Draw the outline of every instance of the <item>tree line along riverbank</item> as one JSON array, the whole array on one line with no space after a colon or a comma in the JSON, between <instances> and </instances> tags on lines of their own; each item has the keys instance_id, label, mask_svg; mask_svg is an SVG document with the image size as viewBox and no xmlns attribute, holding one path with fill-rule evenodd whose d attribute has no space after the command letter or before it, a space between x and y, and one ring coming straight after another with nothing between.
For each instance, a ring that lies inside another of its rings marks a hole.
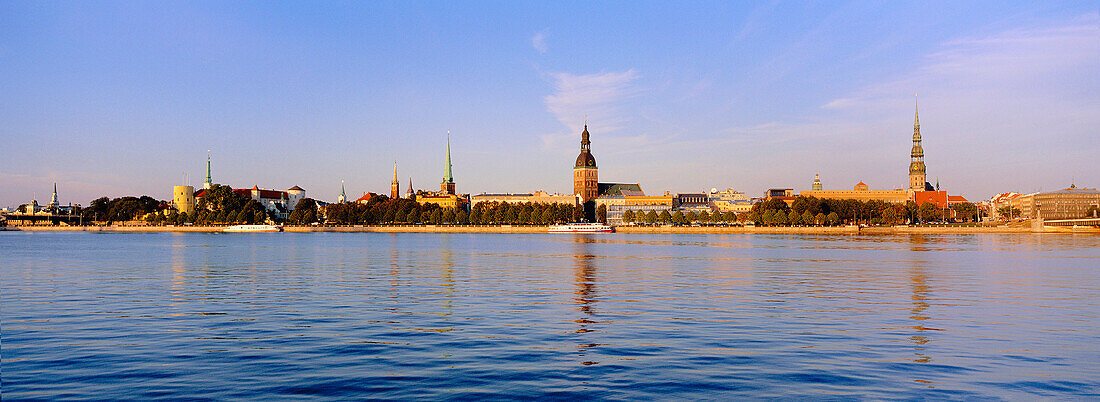
<instances>
[{"instance_id":1,"label":"tree line along riverbank","mask_svg":"<svg viewBox=\"0 0 1100 402\"><path fill-rule=\"evenodd\" d=\"M1028 227L984 227L940 226L921 227L907 226L884 226L862 227L851 225L828 227L778 227L668 226L615 226L616 233L635 234L797 234L821 235L882 234L955 234L999 233L1055 233L1100 234L1100 228L1076 228L1046 227L1036 232ZM316 232L339 233L546 233L550 235L562 235L547 233L548 226L534 225L361 225L339 226L306 225L302 226L284 226L284 231L304 233ZM19 227L0 227L0 230L32 232L187 232L208 233L221 232L226 226L23 226Z\"/></svg>"}]
</instances>

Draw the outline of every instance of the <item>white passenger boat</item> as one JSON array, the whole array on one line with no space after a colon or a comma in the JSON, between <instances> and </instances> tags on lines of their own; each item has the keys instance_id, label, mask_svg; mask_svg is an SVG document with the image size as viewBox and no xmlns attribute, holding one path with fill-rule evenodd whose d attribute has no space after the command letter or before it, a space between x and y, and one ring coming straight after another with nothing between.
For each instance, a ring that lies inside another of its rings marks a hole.
<instances>
[{"instance_id":1,"label":"white passenger boat","mask_svg":"<svg viewBox=\"0 0 1100 402\"><path fill-rule=\"evenodd\" d=\"M608 233L613 232L613 228L609 225L598 223L567 223L569 224L553 225L549 227L548 232L555 233Z\"/></svg>"},{"instance_id":2,"label":"white passenger boat","mask_svg":"<svg viewBox=\"0 0 1100 402\"><path fill-rule=\"evenodd\" d=\"M224 228L222 232L280 232L284 229L280 226L274 225L268 225L254 224L252 225L237 225Z\"/></svg>"}]
</instances>

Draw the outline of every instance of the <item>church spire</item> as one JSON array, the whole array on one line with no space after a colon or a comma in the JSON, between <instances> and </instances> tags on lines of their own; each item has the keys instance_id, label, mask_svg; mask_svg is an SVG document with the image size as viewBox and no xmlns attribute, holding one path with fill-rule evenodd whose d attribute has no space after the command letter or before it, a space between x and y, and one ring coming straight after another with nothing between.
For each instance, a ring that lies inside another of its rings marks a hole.
<instances>
[{"instance_id":1,"label":"church spire","mask_svg":"<svg viewBox=\"0 0 1100 402\"><path fill-rule=\"evenodd\" d=\"M397 173L397 163L395 160L394 167L393 178L391 184L391 189L390 198L395 199L400 197L399 189L400 185Z\"/></svg>"},{"instance_id":2,"label":"church spire","mask_svg":"<svg viewBox=\"0 0 1100 402\"><path fill-rule=\"evenodd\" d=\"M587 123L585 123L584 128L581 134L582 139L581 140L581 148L582 152L590 151L590 146L589 133L587 129Z\"/></svg>"},{"instance_id":3,"label":"church spire","mask_svg":"<svg viewBox=\"0 0 1100 402\"><path fill-rule=\"evenodd\" d=\"M344 180L341 180L341 191L340 195L338 199L338 203L342 203L346 202L346 194L344 184Z\"/></svg>"},{"instance_id":4,"label":"church spire","mask_svg":"<svg viewBox=\"0 0 1100 402\"><path fill-rule=\"evenodd\" d=\"M453 179L450 149L450 130L447 134L446 150L444 164L444 177L440 189L442 194L455 195L456 191L455 184Z\"/></svg>"},{"instance_id":5,"label":"church spire","mask_svg":"<svg viewBox=\"0 0 1100 402\"><path fill-rule=\"evenodd\" d=\"M59 205L56 182L54 182L53 189L53 191L49 205L51 206L55 206Z\"/></svg>"},{"instance_id":6,"label":"church spire","mask_svg":"<svg viewBox=\"0 0 1100 402\"><path fill-rule=\"evenodd\" d=\"M447 137L446 150L444 164L444 174L443 183L453 183L452 168L450 149L450 144L449 140L450 136L450 132L448 130Z\"/></svg>"},{"instance_id":7,"label":"church spire","mask_svg":"<svg viewBox=\"0 0 1100 402\"><path fill-rule=\"evenodd\" d=\"M915 112L914 129L919 132L919 109L917 99L916 99L918 95L915 94Z\"/></svg>"},{"instance_id":8,"label":"church spire","mask_svg":"<svg viewBox=\"0 0 1100 402\"><path fill-rule=\"evenodd\" d=\"M919 111L915 94L915 109L913 133L912 139L913 143L911 151L911 161L909 169L909 187L910 191L925 191L926 187L926 167L922 157L924 157L919 122Z\"/></svg>"},{"instance_id":9,"label":"church spire","mask_svg":"<svg viewBox=\"0 0 1100 402\"><path fill-rule=\"evenodd\" d=\"M206 176L203 187L205 189L209 189L213 186L211 175L211 164L210 151L208 148L208 158L207 163Z\"/></svg>"}]
</instances>

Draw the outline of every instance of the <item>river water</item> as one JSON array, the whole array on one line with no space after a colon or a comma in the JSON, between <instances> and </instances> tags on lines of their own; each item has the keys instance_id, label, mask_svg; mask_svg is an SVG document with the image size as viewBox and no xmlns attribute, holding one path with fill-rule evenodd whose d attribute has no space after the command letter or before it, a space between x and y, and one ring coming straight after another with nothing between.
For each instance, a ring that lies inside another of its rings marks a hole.
<instances>
[{"instance_id":1,"label":"river water","mask_svg":"<svg viewBox=\"0 0 1100 402\"><path fill-rule=\"evenodd\" d=\"M569 399L882 398L955 399L1100 398L1100 236L1009 234L939 235L746 235L350 234L328 233L209 234L184 233L0 233L0 347L3 399L283 399L292 398Z\"/></svg>"}]
</instances>

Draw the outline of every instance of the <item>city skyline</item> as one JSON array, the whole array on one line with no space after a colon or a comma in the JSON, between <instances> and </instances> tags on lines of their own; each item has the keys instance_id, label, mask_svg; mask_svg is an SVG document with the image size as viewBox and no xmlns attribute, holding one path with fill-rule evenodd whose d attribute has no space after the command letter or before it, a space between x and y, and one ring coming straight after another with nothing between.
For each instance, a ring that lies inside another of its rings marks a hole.
<instances>
[{"instance_id":1,"label":"city skyline","mask_svg":"<svg viewBox=\"0 0 1100 402\"><path fill-rule=\"evenodd\" d=\"M299 185L321 200L336 200L343 180L352 197L361 192L386 193L390 163L397 159L404 177L436 184L446 131L452 131L455 180L463 193L548 191L569 193L569 167L586 114L602 181L639 181L649 191L691 192L729 186L753 195L773 186L807 190L818 173L826 189L842 189L862 180L875 189L905 188L913 93L919 92L928 180L977 202L1001 191L1029 192L1078 185L1097 186L1094 129L1100 122L1100 59L1100 14L1074 3L1012 4L992 11L973 3L943 9L937 5L785 6L632 9L623 5L584 5L565 10L505 5L490 9L419 4L342 8L168 4L161 7L94 3L62 6L9 4L0 31L3 87L2 132L9 151L0 166L0 207L19 205L58 181L63 202L84 204L98 196L148 195L165 200L183 177L203 178L205 150L212 149L214 182L243 187L287 188ZM690 24L658 25L665 20Z\"/></svg>"}]
</instances>

